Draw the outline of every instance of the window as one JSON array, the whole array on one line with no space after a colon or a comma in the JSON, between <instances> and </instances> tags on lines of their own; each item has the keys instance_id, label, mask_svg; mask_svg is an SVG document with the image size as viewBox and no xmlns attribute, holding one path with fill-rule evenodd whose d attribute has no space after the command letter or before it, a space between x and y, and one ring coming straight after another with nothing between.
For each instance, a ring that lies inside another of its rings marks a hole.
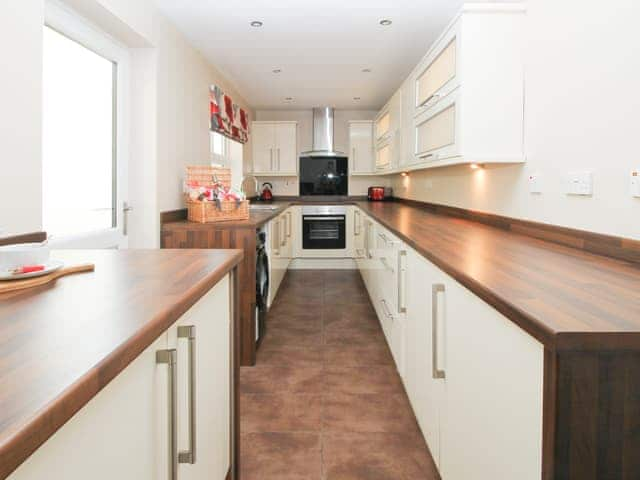
<instances>
[{"instance_id":1,"label":"window","mask_svg":"<svg viewBox=\"0 0 640 480\"><path fill-rule=\"evenodd\" d=\"M124 246L121 225L123 216L117 207L125 200L126 145L123 124L123 108L127 82L124 73L127 63L127 51L72 11L54 2L46 2L46 23L43 27L43 148L42 154L43 227L59 247L88 247L99 248Z\"/></svg>"},{"instance_id":2,"label":"window","mask_svg":"<svg viewBox=\"0 0 640 480\"><path fill-rule=\"evenodd\" d=\"M211 160L212 164L221 165L231 169L232 183L232 187L239 190L243 174L243 144L235 141L216 132L210 132L210 138Z\"/></svg>"},{"instance_id":3,"label":"window","mask_svg":"<svg viewBox=\"0 0 640 480\"><path fill-rule=\"evenodd\" d=\"M115 116L114 99L116 91L115 73L116 65L112 62L50 28L45 25L44 30L43 103L43 228L52 235L66 235L115 227L115 196L114 167L115 145L114 132Z\"/></svg>"}]
</instances>

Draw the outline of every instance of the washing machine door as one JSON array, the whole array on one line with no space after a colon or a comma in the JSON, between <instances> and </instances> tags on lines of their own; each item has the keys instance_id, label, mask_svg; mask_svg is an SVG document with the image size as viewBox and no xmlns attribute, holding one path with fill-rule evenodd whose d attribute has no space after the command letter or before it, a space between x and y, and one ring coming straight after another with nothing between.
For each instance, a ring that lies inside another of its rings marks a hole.
<instances>
[{"instance_id":1,"label":"washing machine door","mask_svg":"<svg viewBox=\"0 0 640 480\"><path fill-rule=\"evenodd\" d=\"M269 295L269 262L265 247L261 247L257 250L256 269L256 305L258 309L265 311L267 310L268 299Z\"/></svg>"}]
</instances>

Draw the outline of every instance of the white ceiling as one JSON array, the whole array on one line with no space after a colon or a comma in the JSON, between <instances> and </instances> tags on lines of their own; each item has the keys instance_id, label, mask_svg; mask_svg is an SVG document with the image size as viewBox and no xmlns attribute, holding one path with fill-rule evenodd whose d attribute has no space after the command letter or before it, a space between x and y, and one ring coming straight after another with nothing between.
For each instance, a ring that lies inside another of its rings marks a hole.
<instances>
[{"instance_id":1,"label":"white ceiling","mask_svg":"<svg viewBox=\"0 0 640 480\"><path fill-rule=\"evenodd\" d=\"M287 108L296 109L327 105L343 109L378 109L399 86L462 4L462 0L174 0L156 0L160 9L203 54L236 86L252 107L260 109ZM394 23L387 27L379 26L379 19L390 18ZM248 24L253 20L263 21L263 28L253 28ZM370 68L372 73L362 73L363 68ZM284 97L293 97L293 102L287 103ZM282 69L278 75L271 72L275 69Z\"/></svg>"}]
</instances>

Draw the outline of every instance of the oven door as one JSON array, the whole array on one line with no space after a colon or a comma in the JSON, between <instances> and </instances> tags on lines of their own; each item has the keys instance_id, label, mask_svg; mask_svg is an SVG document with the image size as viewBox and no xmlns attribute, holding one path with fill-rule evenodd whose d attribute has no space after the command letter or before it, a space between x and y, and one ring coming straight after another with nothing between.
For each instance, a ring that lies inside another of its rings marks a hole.
<instances>
[{"instance_id":1,"label":"oven door","mask_svg":"<svg viewBox=\"0 0 640 480\"><path fill-rule=\"evenodd\" d=\"M346 249L346 215L303 215L303 249L324 249L337 250Z\"/></svg>"}]
</instances>

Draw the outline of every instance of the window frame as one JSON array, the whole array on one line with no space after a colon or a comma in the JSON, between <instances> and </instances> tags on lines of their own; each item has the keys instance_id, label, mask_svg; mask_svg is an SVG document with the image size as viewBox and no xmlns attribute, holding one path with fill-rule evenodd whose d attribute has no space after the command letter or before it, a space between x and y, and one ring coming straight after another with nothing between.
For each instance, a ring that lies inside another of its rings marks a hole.
<instances>
[{"instance_id":1,"label":"window frame","mask_svg":"<svg viewBox=\"0 0 640 480\"><path fill-rule=\"evenodd\" d=\"M46 0L43 28L48 27L102 57L114 63L114 118L112 160L113 208L111 229L88 231L74 234L50 236L49 243L55 248L126 248L127 244L122 228L124 217L123 207L128 198L129 121L130 57L128 48L70 8L56 0ZM47 199L43 198L43 206Z\"/></svg>"}]
</instances>

